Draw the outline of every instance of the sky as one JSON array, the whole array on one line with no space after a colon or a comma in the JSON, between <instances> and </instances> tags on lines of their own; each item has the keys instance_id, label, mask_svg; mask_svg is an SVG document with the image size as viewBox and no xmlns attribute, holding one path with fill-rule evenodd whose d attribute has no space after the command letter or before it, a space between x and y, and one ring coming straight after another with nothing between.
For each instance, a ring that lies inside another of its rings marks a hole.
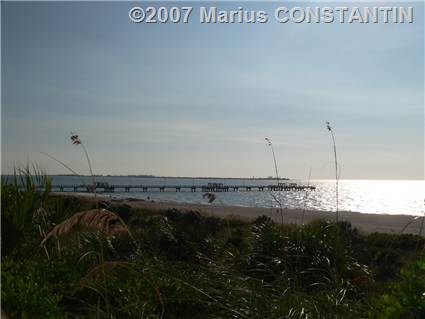
<instances>
[{"instance_id":1,"label":"sky","mask_svg":"<svg viewBox=\"0 0 425 319\"><path fill-rule=\"evenodd\" d=\"M324 121L330 121L335 134L342 179L424 179L424 5L418 1L413 5L415 22L410 24L294 24L279 24L272 19L266 24L200 24L196 15L200 5L236 10L241 3L176 3L195 7L193 19L189 24L136 24L129 21L128 12L136 4L146 6L150 3L113 2L103 3L59 2L31 3L1 2L2 66L2 157L2 173L10 173L14 167L30 162L38 164L50 174L69 173L64 167L40 152L46 152L84 175L88 170L81 147L70 144L70 132L78 133L87 148L95 174L150 174L166 176L264 177L274 175L273 157L264 137L273 140L279 172L282 177L307 178L310 170L312 179L333 178L333 155L332 142ZM296 2L243 3L245 9L266 10L272 15L275 8L282 5L294 6Z\"/></svg>"}]
</instances>

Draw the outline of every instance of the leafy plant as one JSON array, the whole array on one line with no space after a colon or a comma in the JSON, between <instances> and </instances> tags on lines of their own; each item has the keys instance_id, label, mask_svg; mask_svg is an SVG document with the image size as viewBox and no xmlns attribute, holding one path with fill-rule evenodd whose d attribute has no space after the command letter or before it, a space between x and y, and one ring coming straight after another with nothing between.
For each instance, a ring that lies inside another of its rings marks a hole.
<instances>
[{"instance_id":1,"label":"leafy plant","mask_svg":"<svg viewBox=\"0 0 425 319\"><path fill-rule=\"evenodd\" d=\"M74 279L67 266L64 270L59 264L51 264L43 260L37 261L21 261L17 262L10 259L2 259L2 293L2 308L10 315L14 318L53 318L67 318L61 303L66 290L69 289L69 282ZM53 286L52 282L57 282Z\"/></svg>"},{"instance_id":2,"label":"leafy plant","mask_svg":"<svg viewBox=\"0 0 425 319\"><path fill-rule=\"evenodd\" d=\"M2 225L2 255L7 255L21 242L36 231L43 235L45 223L41 220L44 216L44 208L46 204L51 187L51 181L40 169L35 166L31 167L29 165L23 168L16 168L11 179L7 177L2 177L1 186L1 199L2 207L1 211Z\"/></svg>"},{"instance_id":3,"label":"leafy plant","mask_svg":"<svg viewBox=\"0 0 425 319\"><path fill-rule=\"evenodd\" d=\"M370 316L374 318L391 319L401 318L410 319L419 319L425 317L425 254L423 254L421 258L405 269L401 270L401 277L399 281L390 285L389 290L379 297L375 299L374 304L376 311L371 311Z\"/></svg>"}]
</instances>

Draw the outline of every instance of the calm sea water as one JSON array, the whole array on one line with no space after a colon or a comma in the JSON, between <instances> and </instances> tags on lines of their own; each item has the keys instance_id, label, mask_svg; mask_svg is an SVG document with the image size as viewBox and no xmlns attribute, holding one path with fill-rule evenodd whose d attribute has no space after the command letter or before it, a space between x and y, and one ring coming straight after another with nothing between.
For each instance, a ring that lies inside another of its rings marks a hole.
<instances>
[{"instance_id":1,"label":"calm sea water","mask_svg":"<svg viewBox=\"0 0 425 319\"><path fill-rule=\"evenodd\" d=\"M359 212L363 213L420 215L424 214L425 181L417 180L341 180L339 190L339 206L340 210ZM297 191L289 192L285 191L273 193L278 197L285 208L302 208L318 210L335 210L335 182L328 180L314 180L309 183L316 186L316 190L311 192ZM110 184L133 185L202 185L215 182L231 185L269 185L275 182L269 180L213 179L169 178L121 177L97 177L96 182L106 182ZM278 206L268 191L261 192L253 190L249 192L245 191L234 191L216 193L217 197L215 204L270 208ZM116 197L128 197L166 201L172 201L194 203L206 203L200 191L194 193L187 191L176 192L172 191L162 192L156 191L144 192L134 190L128 193L120 192L108 193ZM86 183L90 184L91 179L87 177L65 176L52 176L53 184L60 184L69 185ZM307 185L307 181L295 180L289 182L295 182Z\"/></svg>"}]
</instances>

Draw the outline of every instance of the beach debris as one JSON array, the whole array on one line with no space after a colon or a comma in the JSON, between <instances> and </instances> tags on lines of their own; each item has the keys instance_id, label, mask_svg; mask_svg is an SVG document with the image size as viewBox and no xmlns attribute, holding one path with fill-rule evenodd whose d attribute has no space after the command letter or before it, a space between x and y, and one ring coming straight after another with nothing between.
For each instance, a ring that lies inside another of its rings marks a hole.
<instances>
[{"instance_id":1,"label":"beach debris","mask_svg":"<svg viewBox=\"0 0 425 319\"><path fill-rule=\"evenodd\" d=\"M202 197L205 199L206 198L208 199L208 203L212 203L216 198L216 195L214 193L208 192L206 193L204 193Z\"/></svg>"}]
</instances>

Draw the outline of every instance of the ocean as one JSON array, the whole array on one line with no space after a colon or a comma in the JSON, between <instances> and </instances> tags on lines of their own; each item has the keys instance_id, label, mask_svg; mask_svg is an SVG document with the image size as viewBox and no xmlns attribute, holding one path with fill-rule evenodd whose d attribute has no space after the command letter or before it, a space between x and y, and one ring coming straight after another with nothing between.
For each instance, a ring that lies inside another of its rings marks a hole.
<instances>
[{"instance_id":1,"label":"ocean","mask_svg":"<svg viewBox=\"0 0 425 319\"><path fill-rule=\"evenodd\" d=\"M425 181L421 180L339 180L339 210L364 213L420 215L424 215ZM313 180L309 183L317 188L313 191L291 191L273 192L283 207L291 209L304 208L311 210L335 211L335 182L331 180ZM210 183L222 183L226 185L267 185L276 184L274 180L242 179L213 179L150 177L101 176L96 178L96 182L123 185L186 185L193 186L206 185ZM250 191L242 190L216 193L216 199L214 204L254 207L263 207L267 208L279 206L278 202L274 200L269 191L260 191L254 190ZM207 200L202 197L202 191L192 192L182 189L180 193L170 190L165 192L133 190L129 192L118 190L112 193L103 193L117 197L128 197L161 201L171 201L207 204ZM91 178L86 176L82 177L72 176L52 176L53 184L71 185L80 184L91 184ZM307 181L303 180L284 181L307 185Z\"/></svg>"}]
</instances>

